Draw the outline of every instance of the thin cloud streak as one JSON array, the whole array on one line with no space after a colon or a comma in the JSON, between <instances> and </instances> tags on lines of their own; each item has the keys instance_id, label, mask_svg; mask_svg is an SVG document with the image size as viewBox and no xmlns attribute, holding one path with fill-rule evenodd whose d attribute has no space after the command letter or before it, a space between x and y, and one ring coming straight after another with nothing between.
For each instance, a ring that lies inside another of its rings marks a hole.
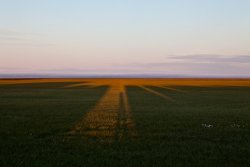
<instances>
[{"instance_id":1,"label":"thin cloud streak","mask_svg":"<svg viewBox=\"0 0 250 167\"><path fill-rule=\"evenodd\" d=\"M27 34L29 33L24 33L22 32L16 31L9 29L0 28L0 36L18 36Z\"/></svg>"},{"instance_id":2,"label":"thin cloud streak","mask_svg":"<svg viewBox=\"0 0 250 167\"><path fill-rule=\"evenodd\" d=\"M30 69L10 69L6 68L1 70L0 73L8 72L13 73L22 71L23 73L42 74L49 74L72 75L122 75L133 74L137 75L139 74L170 76L176 75L177 76L239 76L250 77L250 56L246 55L235 56L217 55L210 56L208 55L189 55L185 56L174 56L166 58L164 61L159 62L145 63L141 62L117 64L112 64L109 66L105 65L101 66L85 66L79 68L75 67L64 67L52 69L40 69L36 68Z\"/></svg>"},{"instance_id":3,"label":"thin cloud streak","mask_svg":"<svg viewBox=\"0 0 250 167\"><path fill-rule=\"evenodd\" d=\"M13 29L8 29L0 28L0 39L1 45L6 44L4 45L15 44L21 45L38 46L46 46L55 45L54 43L46 42L44 42L40 40L38 40L38 34L24 32L12 30Z\"/></svg>"},{"instance_id":4,"label":"thin cloud streak","mask_svg":"<svg viewBox=\"0 0 250 167\"><path fill-rule=\"evenodd\" d=\"M204 55L200 54L202 55L195 55L177 56L171 56L167 57L167 59L174 60L176 60L188 62L194 62L203 63L201 62L208 63L250 63L250 55L210 55L206 54Z\"/></svg>"}]
</instances>

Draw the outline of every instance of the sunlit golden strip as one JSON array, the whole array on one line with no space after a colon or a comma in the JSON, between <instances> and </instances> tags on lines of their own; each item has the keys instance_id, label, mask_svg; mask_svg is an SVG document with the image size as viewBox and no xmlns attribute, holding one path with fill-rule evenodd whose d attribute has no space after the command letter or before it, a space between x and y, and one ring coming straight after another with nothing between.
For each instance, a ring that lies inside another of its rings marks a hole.
<instances>
[{"instance_id":1,"label":"sunlit golden strip","mask_svg":"<svg viewBox=\"0 0 250 167\"><path fill-rule=\"evenodd\" d=\"M192 79L194 78L176 79L145 79L115 79L102 78L98 79L88 78L84 79L78 78L80 79L65 79L61 78L63 79L0 79L0 85L9 84L17 84L38 83L46 83L67 82L81 82L83 83L88 82L95 85L111 85L115 83L123 81L124 85L131 86L140 85L161 86L212 86L210 87L219 86L250 86L250 79Z\"/></svg>"},{"instance_id":2,"label":"sunlit golden strip","mask_svg":"<svg viewBox=\"0 0 250 167\"><path fill-rule=\"evenodd\" d=\"M127 118L126 121L127 128L129 129L130 136L133 137L137 136L137 132L135 128L135 123L134 123L132 115L131 110L128 99L127 93L126 89L123 94L124 103L126 118Z\"/></svg>"},{"instance_id":3,"label":"sunlit golden strip","mask_svg":"<svg viewBox=\"0 0 250 167\"><path fill-rule=\"evenodd\" d=\"M64 88L68 88L79 87L88 87L91 85L88 83L79 83L77 84L73 84L64 86Z\"/></svg>"},{"instance_id":4,"label":"sunlit golden strip","mask_svg":"<svg viewBox=\"0 0 250 167\"><path fill-rule=\"evenodd\" d=\"M117 87L110 87L106 94L103 97L93 109L84 116L83 120L78 123L72 131L71 133L74 134L78 134L82 135L86 137L107 138L107 137L111 139L115 137L115 133L117 124L119 108L119 99L120 93Z\"/></svg>"},{"instance_id":5,"label":"sunlit golden strip","mask_svg":"<svg viewBox=\"0 0 250 167\"><path fill-rule=\"evenodd\" d=\"M122 83L118 83L110 86L108 90L105 94L92 110L88 112L80 122L74 127L70 133L72 135L79 135L84 137L88 139L96 138L100 141L104 141L108 142L117 141L121 140L128 135L128 137L134 137L136 133L135 128L130 111L130 109L127 96L126 91Z\"/></svg>"},{"instance_id":6,"label":"sunlit golden strip","mask_svg":"<svg viewBox=\"0 0 250 167\"><path fill-rule=\"evenodd\" d=\"M126 87L123 85L121 89L121 95L120 93L121 103L121 109L120 113L121 113L120 123L121 127L119 132L119 138L120 140L125 137L133 138L137 136L137 132L136 131L135 126L131 112L131 111L130 107L126 90Z\"/></svg>"},{"instance_id":7,"label":"sunlit golden strip","mask_svg":"<svg viewBox=\"0 0 250 167\"><path fill-rule=\"evenodd\" d=\"M157 87L164 89L173 91L183 93L187 93L187 91L182 90L178 89L165 86L154 86Z\"/></svg>"},{"instance_id":8,"label":"sunlit golden strip","mask_svg":"<svg viewBox=\"0 0 250 167\"><path fill-rule=\"evenodd\" d=\"M70 82L68 83L73 82L71 83L76 82L84 82L87 80L85 79L76 79L78 78L70 79L64 79L66 78L59 79L52 78L48 79L0 79L0 85L4 85L19 84L23 84L40 83L57 83Z\"/></svg>"},{"instance_id":9,"label":"sunlit golden strip","mask_svg":"<svg viewBox=\"0 0 250 167\"><path fill-rule=\"evenodd\" d=\"M141 86L139 85L137 86L151 93L161 97L165 99L166 100L174 102L175 101L171 98L163 94L151 89L144 86Z\"/></svg>"}]
</instances>

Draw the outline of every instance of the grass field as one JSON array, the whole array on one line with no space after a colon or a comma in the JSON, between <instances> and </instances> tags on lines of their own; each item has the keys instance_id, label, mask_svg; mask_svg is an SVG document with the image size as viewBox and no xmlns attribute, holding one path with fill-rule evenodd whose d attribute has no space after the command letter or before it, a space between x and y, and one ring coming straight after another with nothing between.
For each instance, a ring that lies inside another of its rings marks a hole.
<instances>
[{"instance_id":1,"label":"grass field","mask_svg":"<svg viewBox=\"0 0 250 167\"><path fill-rule=\"evenodd\" d=\"M250 165L250 79L112 79L1 79L0 84L0 166L32 166L36 167L49 166L153 166L168 166L203 167L210 166L241 167Z\"/></svg>"}]
</instances>

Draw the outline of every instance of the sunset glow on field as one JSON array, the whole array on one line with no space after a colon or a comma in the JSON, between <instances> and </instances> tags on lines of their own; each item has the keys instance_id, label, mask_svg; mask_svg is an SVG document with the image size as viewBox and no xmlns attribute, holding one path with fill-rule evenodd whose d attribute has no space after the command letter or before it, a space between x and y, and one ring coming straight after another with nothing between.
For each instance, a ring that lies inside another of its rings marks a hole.
<instances>
[{"instance_id":1,"label":"sunset glow on field","mask_svg":"<svg viewBox=\"0 0 250 167\"><path fill-rule=\"evenodd\" d=\"M0 0L0 167L141 167L250 167L250 19L250 0L90 0L75 1L71 0Z\"/></svg>"}]
</instances>

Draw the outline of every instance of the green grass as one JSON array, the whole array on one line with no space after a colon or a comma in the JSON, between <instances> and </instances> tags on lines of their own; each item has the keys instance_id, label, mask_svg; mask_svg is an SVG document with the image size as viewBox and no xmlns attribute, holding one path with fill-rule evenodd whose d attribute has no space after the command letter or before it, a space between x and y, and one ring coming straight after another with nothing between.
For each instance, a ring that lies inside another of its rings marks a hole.
<instances>
[{"instance_id":1,"label":"green grass","mask_svg":"<svg viewBox=\"0 0 250 167\"><path fill-rule=\"evenodd\" d=\"M128 95L133 117L138 135L135 139L126 139L112 143L101 143L97 141L87 142L76 136L68 139L68 131L93 107L106 91L108 87L89 88L85 87L67 88L62 88L70 83L34 83L28 84L0 86L0 166L78 166L186 166L228 166L250 166L250 87L178 87L177 89L184 90L188 93L177 92L160 88L148 87L172 98L177 102L171 102L137 87L127 87ZM204 124L214 126L208 129Z\"/></svg>"},{"instance_id":2,"label":"green grass","mask_svg":"<svg viewBox=\"0 0 250 167\"><path fill-rule=\"evenodd\" d=\"M157 159L157 167L164 163L173 166L248 166L250 162L249 158L250 154L250 135L249 131L250 113L250 107L249 101L250 97L250 88L236 88L232 87L222 88L189 87L177 88L188 91L187 93L180 93L157 88L151 88L171 97L175 99L177 103L168 102L160 97L155 97L141 89L131 87L129 93L133 112L137 127L141 136L142 147L146 150L148 159L145 159L149 164L152 159ZM206 128L201 124L214 125L210 128Z\"/></svg>"}]
</instances>

